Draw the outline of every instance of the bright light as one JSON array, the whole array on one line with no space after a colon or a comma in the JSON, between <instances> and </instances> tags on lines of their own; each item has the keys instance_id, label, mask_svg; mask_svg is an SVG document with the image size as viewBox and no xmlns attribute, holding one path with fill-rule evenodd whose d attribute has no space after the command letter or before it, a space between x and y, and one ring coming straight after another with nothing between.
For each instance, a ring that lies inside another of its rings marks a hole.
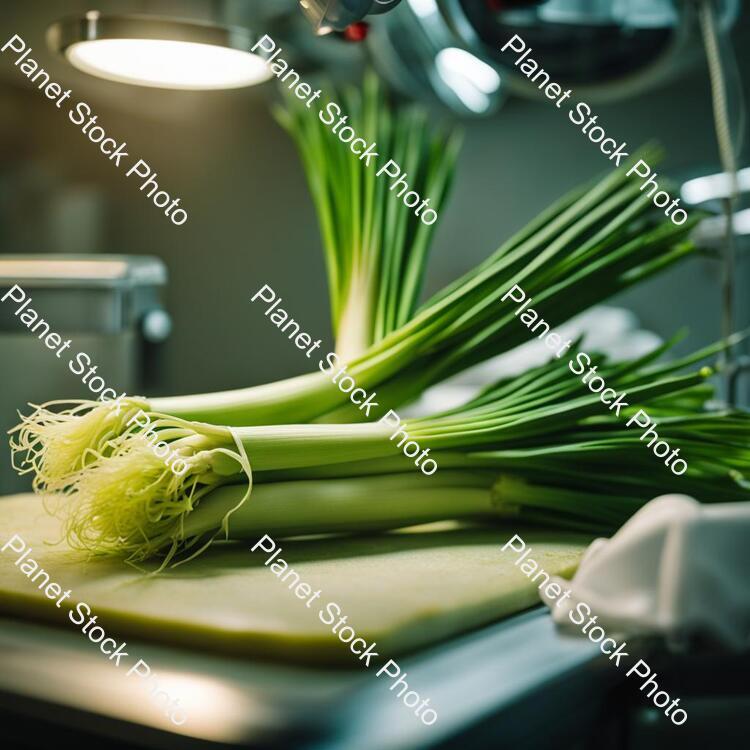
<instances>
[{"instance_id":1,"label":"bright light","mask_svg":"<svg viewBox=\"0 0 750 750\"><path fill-rule=\"evenodd\" d=\"M436 0L407 0L413 12L421 18L426 18L438 12L438 8Z\"/></svg>"},{"instance_id":2,"label":"bright light","mask_svg":"<svg viewBox=\"0 0 750 750\"><path fill-rule=\"evenodd\" d=\"M482 113L490 107L490 95L497 91L501 83L499 75L492 67L467 51L457 48L446 48L437 53L435 62L437 71L446 84L452 89L466 107L476 113Z\"/></svg>"},{"instance_id":3,"label":"bright light","mask_svg":"<svg viewBox=\"0 0 750 750\"><path fill-rule=\"evenodd\" d=\"M724 173L719 173L699 177L687 181L682 185L681 192L683 200L692 205L698 205L707 201L730 197L732 190L732 184L728 175ZM737 185L739 193L750 190L750 167L737 171Z\"/></svg>"},{"instance_id":4,"label":"bright light","mask_svg":"<svg viewBox=\"0 0 750 750\"><path fill-rule=\"evenodd\" d=\"M168 40L130 39L101 39L75 43L66 49L65 53L70 63L83 72L106 79L144 86L196 90L236 88L253 85L270 78L272 74L265 61L259 56L252 53L215 45Z\"/></svg>"}]
</instances>

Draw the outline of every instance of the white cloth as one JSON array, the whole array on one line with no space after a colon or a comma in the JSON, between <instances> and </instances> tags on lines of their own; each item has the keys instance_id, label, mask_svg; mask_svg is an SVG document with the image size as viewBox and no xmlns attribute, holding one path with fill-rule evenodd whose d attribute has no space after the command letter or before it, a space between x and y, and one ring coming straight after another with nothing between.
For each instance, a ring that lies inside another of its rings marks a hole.
<instances>
[{"instance_id":1,"label":"white cloth","mask_svg":"<svg viewBox=\"0 0 750 750\"><path fill-rule=\"evenodd\" d=\"M637 512L610 540L598 539L588 548L572 581L556 580L565 588L571 587L572 596L556 606L554 600L547 602L557 623L570 626L568 614L581 601L587 603L606 631L630 634L660 634L675 642L692 633L703 633L736 650L750 649L750 503L702 504L685 495L665 495L654 499Z\"/></svg>"}]
</instances>

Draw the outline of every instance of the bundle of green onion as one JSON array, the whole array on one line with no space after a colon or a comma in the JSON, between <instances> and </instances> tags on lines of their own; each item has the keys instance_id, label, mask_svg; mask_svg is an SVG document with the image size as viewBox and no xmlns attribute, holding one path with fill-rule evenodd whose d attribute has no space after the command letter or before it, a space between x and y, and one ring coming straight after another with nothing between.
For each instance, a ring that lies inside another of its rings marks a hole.
<instances>
[{"instance_id":1,"label":"bundle of green onion","mask_svg":"<svg viewBox=\"0 0 750 750\"><path fill-rule=\"evenodd\" d=\"M621 172L613 173L590 188L565 197L505 243L492 256L424 304L409 321L347 363L347 371L363 389L377 389L382 401L392 409L420 395L425 389L470 366L525 342L529 333L499 301L505 291L516 283L521 284L545 319L556 325L606 298L649 277L694 251L694 245L685 238L692 224L676 227L670 222L655 223L648 213L648 200ZM264 385L224 392L152 399L128 399L115 410L110 405L93 402L54 403L54 410L43 405L20 424L14 450L23 455L18 469L35 473L36 489L55 490L66 484L68 475L86 466L89 459L108 452L111 440L122 433L133 416L140 408L156 421L159 414L212 423L240 426L326 421L355 421L363 416L347 404L348 396L332 385L328 373L316 372Z\"/></svg>"},{"instance_id":2,"label":"bundle of green onion","mask_svg":"<svg viewBox=\"0 0 750 750\"><path fill-rule=\"evenodd\" d=\"M674 487L674 476L643 444L637 431L623 429L622 418L608 415L598 398L571 376L566 363L555 359L520 376L494 385L459 409L410 421L406 426L409 435L435 450L442 470L432 477L421 476L397 447L392 428L385 424L287 425L229 428L160 416L156 432L189 466L179 478L154 454L138 430L129 431L112 443L110 455L97 458L71 478L64 491L67 536L73 545L99 553L127 554L134 560L189 550L222 532L235 539L260 530L259 523L270 525L276 533L326 532L402 526L416 521L523 509L531 518L587 528L621 522L651 495ZM664 348L620 366L598 360L599 371L614 388L626 388L632 403L628 416L646 404L659 421L661 438L677 442L690 458L689 471L678 480L681 491L720 500L738 500L748 496L740 477L750 466L746 442L750 421L744 414L702 414L699 409L711 391L703 385L710 368L675 375L713 351L708 349L676 363L651 365ZM312 507L325 507L327 512L313 512ZM688 416L672 416L677 409Z\"/></svg>"},{"instance_id":3,"label":"bundle of green onion","mask_svg":"<svg viewBox=\"0 0 750 750\"><path fill-rule=\"evenodd\" d=\"M302 101L287 93L285 106L275 108L276 117L294 139L305 166L309 187L317 211L328 277L331 314L338 356L351 360L407 322L415 312L422 286L430 244L436 225L423 223L414 211L387 189L387 181L377 177L375 165L368 165L330 133L319 117L312 117ZM376 143L380 152L391 155L409 176L409 187L420 195L429 196L430 207L439 214L447 199L460 141L458 134L429 125L427 113L418 108L389 108L377 77L371 72L365 76L362 89L348 88L335 98L344 103L351 128L368 143Z\"/></svg>"},{"instance_id":4,"label":"bundle of green onion","mask_svg":"<svg viewBox=\"0 0 750 750\"><path fill-rule=\"evenodd\" d=\"M602 412L598 397L587 392L560 361L556 361L491 387L460 409L410 421L405 429L439 458L440 472L427 478L416 472L391 439L392 428L378 422L366 423L326 372L317 372L265 385L225 392L153 399L131 398L116 406L87 401L41 405L15 429L12 445L18 470L33 473L35 489L58 494L71 544L99 553L122 554L139 561L156 554L196 553L220 532L237 539L249 533L308 533L398 527L418 521L515 513L578 528L603 528L620 522L656 492L675 489L674 478L624 426ZM544 319L555 325L668 267L696 250L687 238L696 218L680 227L651 216L649 198L619 170L562 198L507 241L491 256L415 310L431 233L405 211L331 135L290 103L280 118L298 142L319 216L328 269L337 351L347 358L347 371L361 388L376 389L385 408L396 408L449 376L527 341L529 332L499 300L512 285L521 284ZM704 413L709 394L705 369L678 375L714 350L674 364L653 365L661 351L625 365L598 364L609 385L627 387L631 398L660 418L660 433L690 448L690 470L679 480L679 490L708 499L740 499L746 496L748 422L743 415ZM436 133L422 115L390 109L370 78L361 97L347 96L358 128L395 148L437 202L444 202L455 158L455 136ZM133 416L141 409L148 416L152 430L188 468L178 477L155 455Z\"/></svg>"}]
</instances>

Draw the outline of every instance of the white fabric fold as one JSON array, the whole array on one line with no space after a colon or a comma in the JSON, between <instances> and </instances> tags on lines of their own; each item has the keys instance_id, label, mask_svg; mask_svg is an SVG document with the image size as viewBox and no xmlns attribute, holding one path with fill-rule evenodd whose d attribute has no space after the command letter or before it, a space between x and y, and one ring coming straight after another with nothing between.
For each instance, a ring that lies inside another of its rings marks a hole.
<instances>
[{"instance_id":1,"label":"white fabric fold","mask_svg":"<svg viewBox=\"0 0 750 750\"><path fill-rule=\"evenodd\" d=\"M660 634L672 641L681 641L685 636L701 633L735 650L750 649L750 503L702 504L685 495L665 495L656 498L643 507L610 539L598 539L588 548L571 583L556 579L564 588L571 587L571 597L555 607L555 599L546 601L557 624L572 627L568 614L581 602L588 604L602 626L609 632L632 634Z\"/></svg>"}]
</instances>

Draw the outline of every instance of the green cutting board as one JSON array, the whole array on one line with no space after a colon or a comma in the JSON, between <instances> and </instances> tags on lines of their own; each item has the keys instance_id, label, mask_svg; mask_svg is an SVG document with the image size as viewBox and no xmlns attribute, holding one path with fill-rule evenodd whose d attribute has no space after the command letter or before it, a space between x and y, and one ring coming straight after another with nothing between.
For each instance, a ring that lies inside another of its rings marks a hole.
<instances>
[{"instance_id":1,"label":"green cutting board","mask_svg":"<svg viewBox=\"0 0 750 750\"><path fill-rule=\"evenodd\" d=\"M0 556L0 611L18 618L52 620L71 631L80 629L68 620L68 612L82 601L87 603L108 635L118 638L133 637L190 647L299 662L352 665L354 656L317 614L330 602L336 602L360 637L377 642L381 654L392 656L427 645L525 609L539 601L537 589L513 563L514 556L500 548L516 532L533 548L531 555L549 574L571 575L589 539L560 532L520 529L514 525L477 528L438 523L394 533L331 539L277 540L282 548L280 555L320 596L308 609L265 564L266 555L250 550L252 542L216 544L198 559L156 575L146 575L121 561L92 559L60 542L60 522L45 512L40 498L29 494L0 498L0 548L16 533L34 550L29 554L63 590L72 589L71 597L58 609L15 564L18 555L7 549Z\"/></svg>"}]
</instances>

